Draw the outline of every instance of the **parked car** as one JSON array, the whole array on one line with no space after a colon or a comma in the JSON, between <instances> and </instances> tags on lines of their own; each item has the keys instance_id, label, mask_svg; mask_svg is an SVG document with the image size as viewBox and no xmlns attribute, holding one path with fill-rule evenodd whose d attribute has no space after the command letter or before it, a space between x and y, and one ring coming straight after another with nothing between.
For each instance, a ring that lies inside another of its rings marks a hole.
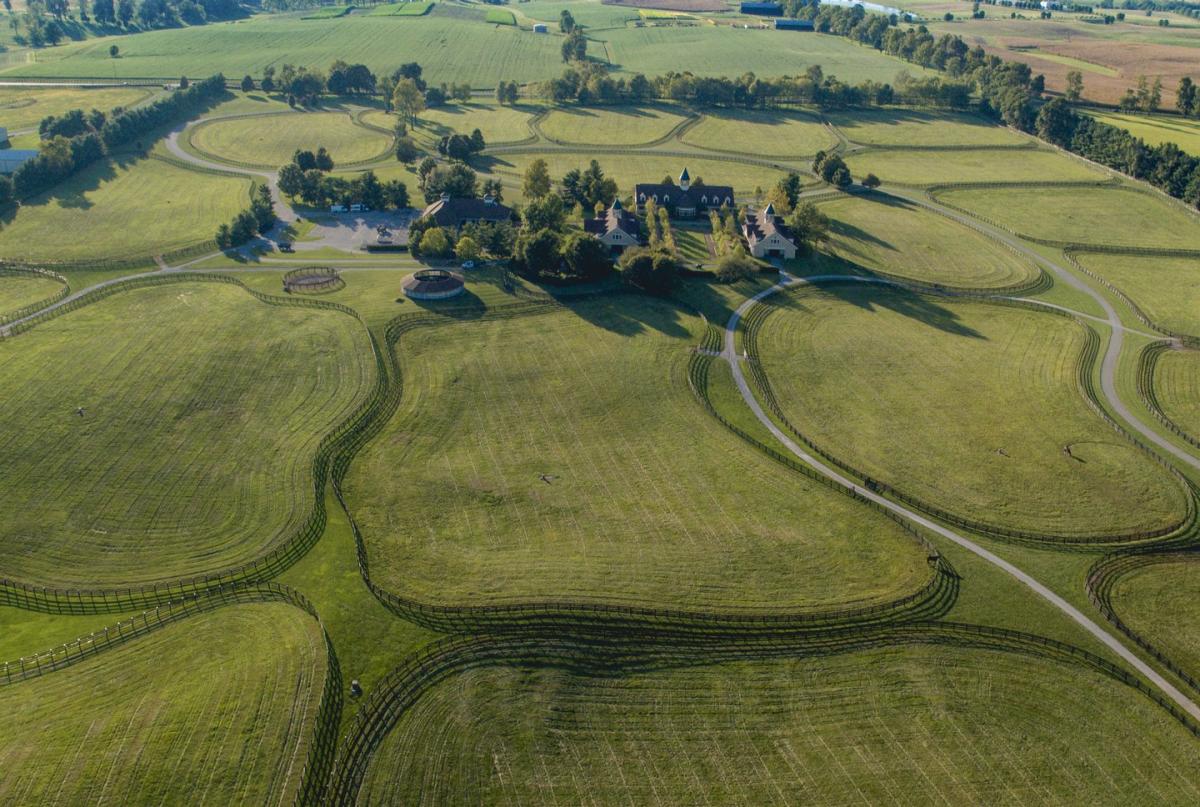
<instances>
[{"instance_id":1,"label":"parked car","mask_svg":"<svg viewBox=\"0 0 1200 807\"><path fill-rule=\"evenodd\" d=\"M283 241L278 242L278 248L280 252L289 253L294 252L293 246L291 242Z\"/></svg>"},{"instance_id":2,"label":"parked car","mask_svg":"<svg viewBox=\"0 0 1200 807\"><path fill-rule=\"evenodd\" d=\"M469 270L475 268L475 262L471 260L467 260L461 264L461 268L465 270Z\"/></svg>"}]
</instances>

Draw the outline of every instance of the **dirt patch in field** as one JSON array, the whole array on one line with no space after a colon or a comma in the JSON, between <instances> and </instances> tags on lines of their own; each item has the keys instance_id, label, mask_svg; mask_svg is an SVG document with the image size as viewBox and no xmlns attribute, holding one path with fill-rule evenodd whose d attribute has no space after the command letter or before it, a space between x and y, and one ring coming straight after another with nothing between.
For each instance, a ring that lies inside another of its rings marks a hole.
<instances>
[{"instance_id":1,"label":"dirt patch in field","mask_svg":"<svg viewBox=\"0 0 1200 807\"><path fill-rule=\"evenodd\" d=\"M720 0L602 0L602 4L607 5L684 12L717 12L730 10L730 6Z\"/></svg>"}]
</instances>

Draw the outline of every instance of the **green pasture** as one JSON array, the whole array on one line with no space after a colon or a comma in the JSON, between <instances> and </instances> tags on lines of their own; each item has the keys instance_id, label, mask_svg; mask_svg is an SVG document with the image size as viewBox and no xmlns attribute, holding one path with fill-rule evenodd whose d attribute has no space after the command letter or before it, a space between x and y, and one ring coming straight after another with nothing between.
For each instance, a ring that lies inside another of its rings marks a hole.
<instances>
[{"instance_id":1,"label":"green pasture","mask_svg":"<svg viewBox=\"0 0 1200 807\"><path fill-rule=\"evenodd\" d=\"M11 273L0 270L0 321L3 321L5 314L29 305L35 304L52 297L62 290L63 284L48 276L19 273Z\"/></svg>"},{"instance_id":2,"label":"green pasture","mask_svg":"<svg viewBox=\"0 0 1200 807\"><path fill-rule=\"evenodd\" d=\"M1114 285L1132 300L1153 323L1172 331L1200 336L1200 260L1193 258L1123 254L1083 253L1075 256L1080 264Z\"/></svg>"},{"instance_id":3,"label":"green pasture","mask_svg":"<svg viewBox=\"0 0 1200 807\"><path fill-rule=\"evenodd\" d=\"M0 430L6 449L0 456L0 472L6 480L6 518L0 521L0 576L54 586L110 586L203 573L254 560L294 534L313 508L312 464L319 440L350 414L373 382L374 364L364 331L353 318L337 312L264 304L237 287L211 283L175 283L117 293L0 343L0 361L7 389Z\"/></svg>"},{"instance_id":4,"label":"green pasture","mask_svg":"<svg viewBox=\"0 0 1200 807\"><path fill-rule=\"evenodd\" d=\"M342 6L326 6L313 9L302 16L302 19L309 20L323 20L339 18L344 16L354 9L354 6L348 5Z\"/></svg>"},{"instance_id":5,"label":"green pasture","mask_svg":"<svg viewBox=\"0 0 1200 807\"><path fill-rule=\"evenodd\" d=\"M832 111L825 113L825 117L853 142L865 145L886 146L981 146L1014 145L1029 142L1029 137L982 118L970 115L896 108L881 110Z\"/></svg>"},{"instance_id":6,"label":"green pasture","mask_svg":"<svg viewBox=\"0 0 1200 807\"><path fill-rule=\"evenodd\" d=\"M1074 68L1086 74L1090 73L1115 78L1120 77L1120 71L1111 67L1069 56L1055 53L1034 47L1018 49L1013 48L1013 56L1015 61L1026 61L1026 57L1031 57L1035 60L1046 60Z\"/></svg>"},{"instance_id":7,"label":"green pasture","mask_svg":"<svg viewBox=\"0 0 1200 807\"><path fill-rule=\"evenodd\" d=\"M723 110L717 112L706 112L700 122L683 133L681 141L704 148L760 155L778 155L783 156L810 155L835 144L835 137L815 118L806 114L787 111Z\"/></svg>"},{"instance_id":8,"label":"green pasture","mask_svg":"<svg viewBox=\"0 0 1200 807\"><path fill-rule=\"evenodd\" d=\"M107 113L117 107L129 107L151 96L157 91L151 87L126 88L16 87L0 87L0 124L9 130L9 134L26 129L36 130L41 120L48 116L59 115L73 109L99 109Z\"/></svg>"},{"instance_id":9,"label":"green pasture","mask_svg":"<svg viewBox=\"0 0 1200 807\"><path fill-rule=\"evenodd\" d=\"M1082 161L1055 152L1039 150L968 150L954 151L886 150L881 149L847 155L846 163L855 178L860 179L868 173L874 173L885 182L924 186L942 183L974 182L1101 181L1107 176L1102 171ZM1025 191L1036 194L1040 190Z\"/></svg>"},{"instance_id":10,"label":"green pasture","mask_svg":"<svg viewBox=\"0 0 1200 807\"><path fill-rule=\"evenodd\" d=\"M1095 110L1087 110L1090 116L1104 123L1125 129L1135 136L1140 138L1150 145L1158 145L1164 143L1173 143L1183 150L1191 154L1200 153L1200 121L1171 115L1122 114L1115 112Z\"/></svg>"},{"instance_id":11,"label":"green pasture","mask_svg":"<svg viewBox=\"0 0 1200 807\"><path fill-rule=\"evenodd\" d=\"M722 609L808 609L889 599L918 587L928 575L924 552L913 538L876 512L754 453L706 413L687 385L687 364L704 326L700 319L650 297L618 296L576 302L555 313L417 329L406 334L397 347L405 391L399 410L356 459L345 486L350 508L364 535L374 581L391 591L429 603L470 604L563 599Z\"/></svg>"},{"instance_id":12,"label":"green pasture","mask_svg":"<svg viewBox=\"0 0 1200 807\"><path fill-rule=\"evenodd\" d=\"M935 298L890 289L842 285L790 294L766 320L758 341L763 367L791 424L828 453L853 466L871 478L959 516L995 526L1057 536L1086 538L1158 529L1177 523L1186 514L1186 494L1176 480L1099 418L1085 402L1076 374L1085 336L1083 327L1063 317L1000 305Z\"/></svg>"},{"instance_id":13,"label":"green pasture","mask_svg":"<svg viewBox=\"0 0 1200 807\"><path fill-rule=\"evenodd\" d=\"M993 288L1017 285L1034 279L1038 272L1031 264L997 242L962 224L896 197L876 194L865 197L842 197L821 204L819 209L832 219L829 239L818 248L823 255L811 264L799 263L798 271L817 273L846 270L845 261L870 274L888 275L920 282L954 287ZM834 256L835 261L825 260L824 255Z\"/></svg>"},{"instance_id":14,"label":"green pasture","mask_svg":"<svg viewBox=\"0 0 1200 807\"><path fill-rule=\"evenodd\" d=\"M290 803L297 795L326 674L326 648L318 625L308 614L290 605L261 603L230 606L189 618L57 672L0 688L0 704L7 728L0 739L0 798L7 804L50 803L73 804Z\"/></svg>"},{"instance_id":15,"label":"green pasture","mask_svg":"<svg viewBox=\"0 0 1200 807\"><path fill-rule=\"evenodd\" d=\"M530 0L519 5L520 14L527 18L546 22L552 30L556 29L562 10L569 10L577 23L590 29L590 35L599 34L598 30L624 26L625 22L638 19L638 10L628 6L606 5L594 0Z\"/></svg>"},{"instance_id":16,"label":"green pasture","mask_svg":"<svg viewBox=\"0 0 1200 807\"><path fill-rule=\"evenodd\" d=\"M1200 679L1200 564L1200 556L1170 556L1147 563L1123 575L1114 583L1111 593L1111 605L1118 617L1132 629L1149 641L1190 675Z\"/></svg>"},{"instance_id":17,"label":"green pasture","mask_svg":"<svg viewBox=\"0 0 1200 807\"><path fill-rule=\"evenodd\" d=\"M533 136L529 121L538 109L527 106L504 106L482 101L474 101L468 104L450 104L425 110L418 116L418 126L409 132L419 138L424 137L432 147L434 140L451 133L469 134L478 127L489 145L525 140ZM385 113L381 110L371 112L364 116L364 122L392 129L400 118L393 113Z\"/></svg>"},{"instance_id":18,"label":"green pasture","mask_svg":"<svg viewBox=\"0 0 1200 807\"><path fill-rule=\"evenodd\" d=\"M435 805L453 802L506 805L542 803L575 804L994 804L1142 802L1151 782L1155 801L1186 804L1200 798L1193 772L1200 761L1196 739L1149 699L1089 668L1014 652L922 644L826 655L591 674L544 667L475 666L431 687L400 719L374 755L359 797L359 804Z\"/></svg>"},{"instance_id":19,"label":"green pasture","mask_svg":"<svg viewBox=\"0 0 1200 807\"><path fill-rule=\"evenodd\" d=\"M516 25L516 21L515 17L511 11L500 9L489 9L486 13L485 18L485 22L501 25Z\"/></svg>"},{"instance_id":20,"label":"green pasture","mask_svg":"<svg viewBox=\"0 0 1200 807\"><path fill-rule=\"evenodd\" d=\"M962 207L977 215L988 218L1023 235L1063 242L1156 248L1200 248L1200 217L1153 193L1124 188L1092 187L1066 188L996 188L937 191L936 199Z\"/></svg>"},{"instance_id":21,"label":"green pasture","mask_svg":"<svg viewBox=\"0 0 1200 807\"><path fill-rule=\"evenodd\" d=\"M1186 433L1194 437L1200 437L1200 350L1169 350L1161 353L1155 363L1152 381L1156 400L1165 415Z\"/></svg>"},{"instance_id":22,"label":"green pasture","mask_svg":"<svg viewBox=\"0 0 1200 807\"><path fill-rule=\"evenodd\" d=\"M150 256L211 242L218 227L249 205L249 182L246 178L197 172L156 159L102 160L38 196L23 201L21 208L0 213L0 254L9 260L98 262L107 259L145 257L150 264Z\"/></svg>"},{"instance_id":23,"label":"green pasture","mask_svg":"<svg viewBox=\"0 0 1200 807\"><path fill-rule=\"evenodd\" d=\"M315 151L322 146L328 150L336 165L365 161L387 153L392 140L388 135L357 124L349 114L338 112L308 112L267 117L251 117L216 120L199 124L188 135L191 145L206 156L237 163L277 167L290 161L295 151L305 149Z\"/></svg>"},{"instance_id":24,"label":"green pasture","mask_svg":"<svg viewBox=\"0 0 1200 807\"><path fill-rule=\"evenodd\" d=\"M387 4L375 6L368 12L370 16L391 16L418 17L427 14L434 6L434 2L420 2L412 1Z\"/></svg>"},{"instance_id":25,"label":"green pasture","mask_svg":"<svg viewBox=\"0 0 1200 807\"><path fill-rule=\"evenodd\" d=\"M564 143L612 145L623 146L650 142L664 137L688 118L681 110L647 106L642 107L621 106L617 107L566 107L553 109L537 126L548 139Z\"/></svg>"}]
</instances>

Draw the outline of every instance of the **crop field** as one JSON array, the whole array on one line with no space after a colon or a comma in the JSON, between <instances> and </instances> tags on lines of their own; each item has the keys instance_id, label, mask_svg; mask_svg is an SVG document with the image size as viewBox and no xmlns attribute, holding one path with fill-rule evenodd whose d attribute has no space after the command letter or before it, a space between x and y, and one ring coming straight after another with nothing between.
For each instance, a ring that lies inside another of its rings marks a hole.
<instances>
[{"instance_id":1,"label":"crop field","mask_svg":"<svg viewBox=\"0 0 1200 807\"><path fill-rule=\"evenodd\" d=\"M1000 288L1032 281L1037 273L1031 264L996 242L967 227L938 214L892 197L875 195L865 198L843 198L821 204L820 209L833 220L829 240L820 246L822 251L870 272L896 276L925 283L972 288ZM812 272L845 269L844 265L821 260Z\"/></svg>"},{"instance_id":2,"label":"crop field","mask_svg":"<svg viewBox=\"0 0 1200 807\"><path fill-rule=\"evenodd\" d=\"M7 727L0 741L0 799L9 804L48 803L74 804L291 803L299 785L326 672L326 648L316 621L297 608L277 603L232 605L183 620L58 672L0 688L0 705Z\"/></svg>"},{"instance_id":3,"label":"crop field","mask_svg":"<svg viewBox=\"0 0 1200 807\"><path fill-rule=\"evenodd\" d=\"M562 108L553 110L537 124L542 133L551 140L567 143L584 144L633 144L644 143L664 137L688 118L678 110L654 107L614 107L593 109L585 108Z\"/></svg>"},{"instance_id":4,"label":"crop field","mask_svg":"<svg viewBox=\"0 0 1200 807\"><path fill-rule=\"evenodd\" d=\"M882 181L921 186L950 182L1018 182L1103 180L1106 175L1103 171L1084 162L1055 152L1036 150L971 150L937 151L878 150L848 155L845 162L856 178L874 172Z\"/></svg>"},{"instance_id":5,"label":"crop field","mask_svg":"<svg viewBox=\"0 0 1200 807\"><path fill-rule=\"evenodd\" d=\"M88 110L95 108L107 112L117 107L133 105L156 93L153 88L89 88L0 87L0 124L7 128L10 134L27 129L36 130L41 120L50 115L59 115L76 108Z\"/></svg>"},{"instance_id":6,"label":"crop field","mask_svg":"<svg viewBox=\"0 0 1200 807\"><path fill-rule=\"evenodd\" d=\"M149 264L150 256L211 241L219 224L230 220L248 205L248 179L195 172L153 158L120 162L101 161L46 192L25 201L19 209L0 217L0 253L10 260L97 262L107 258L145 257Z\"/></svg>"},{"instance_id":7,"label":"crop field","mask_svg":"<svg viewBox=\"0 0 1200 807\"><path fill-rule=\"evenodd\" d=\"M1152 322L1171 331L1200 336L1200 265L1195 258L1139 255L1135 254L1115 255L1096 253L1084 253L1075 256L1081 265L1113 284L1133 301Z\"/></svg>"},{"instance_id":8,"label":"crop field","mask_svg":"<svg viewBox=\"0 0 1200 807\"><path fill-rule=\"evenodd\" d=\"M1160 354L1155 362L1153 382L1155 399L1165 415L1185 432L1194 437L1200 437L1200 350L1169 350Z\"/></svg>"},{"instance_id":9,"label":"crop field","mask_svg":"<svg viewBox=\"0 0 1200 807\"><path fill-rule=\"evenodd\" d=\"M355 319L341 313L264 304L236 287L206 283L164 285L118 293L38 326L16 338L0 342L0 362L8 389L0 433L6 446L0 465L6 484L6 517L0 524L0 576L59 586L134 583L208 571L254 560L297 528L313 506L312 463L318 441L349 415L373 381L374 366L366 339Z\"/></svg>"},{"instance_id":10,"label":"crop field","mask_svg":"<svg viewBox=\"0 0 1200 807\"><path fill-rule=\"evenodd\" d=\"M1135 136L1141 138L1149 145L1157 145L1163 143L1173 143L1190 154L1200 153L1200 121L1187 119L1179 116L1131 114L1123 114L1107 111L1089 110L1088 114L1102 122L1125 129Z\"/></svg>"},{"instance_id":11,"label":"crop field","mask_svg":"<svg viewBox=\"0 0 1200 807\"><path fill-rule=\"evenodd\" d=\"M903 109L859 110L842 112L834 111L826 113L826 118L851 141L864 145L892 146L976 146L1017 145L1030 142L1029 137L976 116Z\"/></svg>"},{"instance_id":12,"label":"crop field","mask_svg":"<svg viewBox=\"0 0 1200 807\"><path fill-rule=\"evenodd\" d=\"M700 122L683 133L681 141L705 148L743 152L749 147L755 155L778 155L782 156L811 155L836 143L835 138L818 120L807 114L782 111L724 110L705 114Z\"/></svg>"},{"instance_id":13,"label":"crop field","mask_svg":"<svg viewBox=\"0 0 1200 807\"><path fill-rule=\"evenodd\" d=\"M918 587L928 575L924 552L912 538L876 512L749 451L707 414L688 388L686 366L703 327L701 321L654 299L621 297L579 302L563 312L411 331L398 346L406 392L400 410L352 466L345 490L367 545L373 577L387 589L425 602L474 604L563 598L699 608L802 609L889 599Z\"/></svg>"},{"instance_id":14,"label":"crop field","mask_svg":"<svg viewBox=\"0 0 1200 807\"><path fill-rule=\"evenodd\" d=\"M1060 188L1047 187L1034 190L1027 188L994 188L939 191L936 200L965 208L975 214L991 219L1021 234L1061 242L1157 248L1200 248L1200 218L1176 205L1147 192L1137 192L1129 189L1096 187Z\"/></svg>"},{"instance_id":15,"label":"crop field","mask_svg":"<svg viewBox=\"0 0 1200 807\"><path fill-rule=\"evenodd\" d=\"M1166 654L1188 674L1200 679L1200 556L1173 556L1143 565L1121 576L1114 584L1110 594L1113 609L1120 619Z\"/></svg>"},{"instance_id":16,"label":"crop field","mask_svg":"<svg viewBox=\"0 0 1200 807\"><path fill-rule=\"evenodd\" d=\"M0 270L0 322L4 321L5 314L49 298L60 292L62 285L59 281L47 276L19 273L11 273Z\"/></svg>"},{"instance_id":17,"label":"crop field","mask_svg":"<svg viewBox=\"0 0 1200 807\"><path fill-rule=\"evenodd\" d=\"M1062 317L997 305L936 299L892 290L840 286L794 295L763 324L759 342L763 366L792 425L823 449L872 478L957 515L994 526L1057 536L1120 535L1168 527L1184 518L1187 503L1179 483L1089 410L1077 382L1077 365L1084 342L1083 327Z\"/></svg>"},{"instance_id":18,"label":"crop field","mask_svg":"<svg viewBox=\"0 0 1200 807\"><path fill-rule=\"evenodd\" d=\"M991 804L1139 802L1152 781L1156 797L1166 803L1188 803L1200 797L1191 771L1200 763L1196 741L1152 703L1090 669L1015 653L954 647L916 646L783 660L767 660L605 675L500 666L473 668L453 676L428 691L389 734L375 756L359 798L359 804L435 805L455 801L504 805L553 803L564 804Z\"/></svg>"},{"instance_id":19,"label":"crop field","mask_svg":"<svg viewBox=\"0 0 1200 807\"><path fill-rule=\"evenodd\" d=\"M278 167L287 163L297 149L317 150L322 145L328 150L336 165L363 161L385 154L390 147L391 139L388 135L356 124L349 114L338 112L308 112L277 117L259 118L253 117L216 120L198 125L190 133L190 143L206 156L230 162L272 167Z\"/></svg>"}]
</instances>

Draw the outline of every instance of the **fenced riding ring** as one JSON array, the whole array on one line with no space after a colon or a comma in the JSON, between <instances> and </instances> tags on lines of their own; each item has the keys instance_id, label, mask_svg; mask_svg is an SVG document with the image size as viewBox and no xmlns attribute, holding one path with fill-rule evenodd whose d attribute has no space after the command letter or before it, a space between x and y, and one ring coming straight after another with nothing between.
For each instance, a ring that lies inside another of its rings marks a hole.
<instances>
[{"instance_id":1,"label":"fenced riding ring","mask_svg":"<svg viewBox=\"0 0 1200 807\"><path fill-rule=\"evenodd\" d=\"M316 266L310 266L291 270L284 274L283 281L284 291L288 293L320 294L333 292L345 288L345 282L338 271L332 267Z\"/></svg>"},{"instance_id":2,"label":"fenced riding ring","mask_svg":"<svg viewBox=\"0 0 1200 807\"><path fill-rule=\"evenodd\" d=\"M462 293L465 288L463 276L458 273L442 269L425 269L414 272L402 281L402 290L406 296L413 299L426 300L446 299Z\"/></svg>"}]
</instances>

